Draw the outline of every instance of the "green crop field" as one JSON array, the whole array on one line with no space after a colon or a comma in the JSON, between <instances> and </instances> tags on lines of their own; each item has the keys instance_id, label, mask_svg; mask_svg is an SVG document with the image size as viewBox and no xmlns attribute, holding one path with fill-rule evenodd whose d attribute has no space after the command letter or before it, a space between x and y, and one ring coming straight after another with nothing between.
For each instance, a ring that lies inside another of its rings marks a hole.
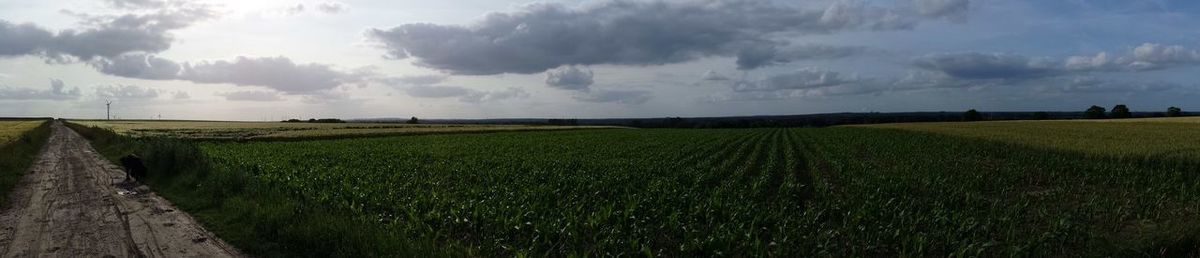
<instances>
[{"instance_id":1,"label":"green crop field","mask_svg":"<svg viewBox=\"0 0 1200 258\"><path fill-rule=\"evenodd\" d=\"M1113 123L1050 121L908 124L861 127L774 129L653 129L516 132L273 142L149 142L139 150L157 171L169 171L152 175L150 183L225 239L259 256L346 256L411 254L425 256L799 256L1140 256L1187 255L1200 245L1200 161L1196 151L1185 148L1197 145L1200 124L1183 122Z\"/></svg>"},{"instance_id":2,"label":"green crop field","mask_svg":"<svg viewBox=\"0 0 1200 258\"><path fill-rule=\"evenodd\" d=\"M305 123L194 121L113 120L72 120L72 122L86 126L100 127L119 133L137 137L165 137L210 140L283 139L295 139L308 138L395 135L442 133L484 132L505 131L548 130L597 128L613 128L601 126L544 126L522 125L448 125L426 124L376 123Z\"/></svg>"}]
</instances>

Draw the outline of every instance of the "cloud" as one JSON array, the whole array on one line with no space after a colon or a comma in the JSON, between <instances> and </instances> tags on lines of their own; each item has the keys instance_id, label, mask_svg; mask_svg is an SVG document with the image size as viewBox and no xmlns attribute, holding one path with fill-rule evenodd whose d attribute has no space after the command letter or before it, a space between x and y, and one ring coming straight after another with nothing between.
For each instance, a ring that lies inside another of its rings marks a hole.
<instances>
[{"instance_id":1,"label":"cloud","mask_svg":"<svg viewBox=\"0 0 1200 258\"><path fill-rule=\"evenodd\" d=\"M151 55L139 54L131 54L109 58L99 59L90 63L94 67L101 73L123 77L154 80L167 80L178 79L182 66L173 61Z\"/></svg>"},{"instance_id":2,"label":"cloud","mask_svg":"<svg viewBox=\"0 0 1200 258\"><path fill-rule=\"evenodd\" d=\"M307 94L335 88L343 84L366 81L367 74L351 73L337 70L326 64L298 64L285 57L237 57L231 61L220 60L216 61L204 61L193 63L180 63L151 55L137 54L130 54L109 58L99 59L90 63L101 73L123 77L153 80L183 80L198 83L224 83L242 86L259 86L266 87L289 94Z\"/></svg>"},{"instance_id":3,"label":"cloud","mask_svg":"<svg viewBox=\"0 0 1200 258\"><path fill-rule=\"evenodd\" d=\"M350 8L346 4L339 2L325 2L317 4L317 10L318 10L324 13L330 14L334 14L344 12Z\"/></svg>"},{"instance_id":4,"label":"cloud","mask_svg":"<svg viewBox=\"0 0 1200 258\"><path fill-rule=\"evenodd\" d=\"M169 49L174 39L170 31L187 27L197 22L215 17L216 13L205 5L180 4L148 13L116 15L94 15L64 11L81 19L85 28L65 30L55 33L32 24L14 24L0 19L0 56L39 55L49 60L62 63L69 62L75 59L89 61L99 57L115 57L129 52L156 53ZM134 3L129 1L114 1L122 3Z\"/></svg>"},{"instance_id":5,"label":"cloud","mask_svg":"<svg viewBox=\"0 0 1200 258\"><path fill-rule=\"evenodd\" d=\"M561 89L572 90L587 90L589 86L593 84L594 73L589 69L585 68L581 69L574 66L564 66L546 72L546 76L545 83L549 86Z\"/></svg>"},{"instance_id":6,"label":"cloud","mask_svg":"<svg viewBox=\"0 0 1200 258\"><path fill-rule=\"evenodd\" d=\"M54 34L33 24L14 24L4 20L0 20L0 56L15 56L32 54L49 45L54 41Z\"/></svg>"},{"instance_id":7,"label":"cloud","mask_svg":"<svg viewBox=\"0 0 1200 258\"><path fill-rule=\"evenodd\" d=\"M900 10L895 10L869 6L865 2L861 1L844 0L842 1L835 1L822 12L819 20L821 24L835 27L848 28L864 28L874 30L905 30L915 28L918 22L916 15L904 13Z\"/></svg>"},{"instance_id":8,"label":"cloud","mask_svg":"<svg viewBox=\"0 0 1200 258\"><path fill-rule=\"evenodd\" d=\"M844 84L861 82L859 78L843 76L837 72L822 70L815 68L807 68L788 73L776 74L760 80L750 81L738 81L733 83L733 89L735 92L758 91L771 91L805 89L811 89L834 86Z\"/></svg>"},{"instance_id":9,"label":"cloud","mask_svg":"<svg viewBox=\"0 0 1200 258\"><path fill-rule=\"evenodd\" d=\"M917 58L912 62L915 67L943 73L949 76L962 79L997 79L1018 80L1084 74L1099 72L1135 72L1167 69L1179 67L1200 65L1200 50L1193 49L1177 45L1166 45L1151 43L1145 43L1122 55L1113 55L1108 52L1101 52L1094 55L1073 56L1062 59L1047 57L1030 57L1014 54L981 53L971 52L967 53L933 54Z\"/></svg>"},{"instance_id":10,"label":"cloud","mask_svg":"<svg viewBox=\"0 0 1200 258\"><path fill-rule=\"evenodd\" d=\"M526 98L530 96L530 94L520 88L510 87L503 90L495 91L475 91L470 94L460 97L460 101L472 103L477 103L502 100L513 99Z\"/></svg>"},{"instance_id":11,"label":"cloud","mask_svg":"<svg viewBox=\"0 0 1200 258\"><path fill-rule=\"evenodd\" d=\"M405 92L410 96L421 98L435 98L458 97L470 94L472 90L463 87L451 86L414 85L416 86L405 87Z\"/></svg>"},{"instance_id":12,"label":"cloud","mask_svg":"<svg viewBox=\"0 0 1200 258\"><path fill-rule=\"evenodd\" d=\"M1120 93L1143 92L1158 92L1171 90L1180 88L1181 86L1175 83L1158 81L1146 82L1137 82L1108 80L1092 77L1076 77L1066 81L1048 81L1035 87L1035 91L1039 93L1066 94L1093 93Z\"/></svg>"},{"instance_id":13,"label":"cloud","mask_svg":"<svg viewBox=\"0 0 1200 258\"><path fill-rule=\"evenodd\" d=\"M609 1L573 9L559 4L532 4L512 13L493 13L469 26L445 25L422 23L403 24L389 29L370 29L366 36L380 44L390 57L398 59L413 58L415 64L456 74L483 75L507 73L533 74L568 65L660 65L686 62L707 57L730 57L749 49L786 49L790 43L780 38L809 34L826 34L850 30L891 30L912 28L923 17L910 8L891 9L839 1L825 8L808 8L799 3L786 4L776 1L711 0L707 1L655 1L651 2ZM789 56L790 51L779 51L781 58L758 57L745 63L759 65L811 57L815 52L798 51ZM845 55L817 56L836 57Z\"/></svg>"},{"instance_id":14,"label":"cloud","mask_svg":"<svg viewBox=\"0 0 1200 258\"><path fill-rule=\"evenodd\" d=\"M1200 63L1200 51L1176 45L1168 46L1151 43L1145 43L1133 49L1132 56L1122 60L1117 60L1121 63L1125 63L1132 68L1140 70L1148 70L1163 69L1175 66L1188 65L1195 65Z\"/></svg>"},{"instance_id":15,"label":"cloud","mask_svg":"<svg viewBox=\"0 0 1200 258\"><path fill-rule=\"evenodd\" d=\"M941 72L949 76L966 79L1021 79L1036 78L1059 75L1062 73L1063 67L1055 61L1044 59L1032 59L1024 56L1012 54L966 53L958 54L941 54L929 55L918 58L913 62L915 66L924 69Z\"/></svg>"},{"instance_id":16,"label":"cloud","mask_svg":"<svg viewBox=\"0 0 1200 258\"><path fill-rule=\"evenodd\" d=\"M809 67L794 71L769 75L762 78L733 80L729 81L732 91L705 96L702 100L707 102L777 100L800 98L874 94L893 92L956 88L965 89L1011 83L1002 80L986 79L960 79L937 73L921 71L914 71L898 78L865 78L855 75L848 75L815 67Z\"/></svg>"},{"instance_id":17,"label":"cloud","mask_svg":"<svg viewBox=\"0 0 1200 258\"><path fill-rule=\"evenodd\" d=\"M11 100L71 100L78 99L81 95L79 87L73 87L68 90L62 80L56 79L51 79L50 84L50 89L44 90L38 90L22 88L14 88L6 86L0 86L0 99Z\"/></svg>"},{"instance_id":18,"label":"cloud","mask_svg":"<svg viewBox=\"0 0 1200 258\"><path fill-rule=\"evenodd\" d=\"M928 17L941 18L946 18L952 21L963 22L967 20L967 13L969 5L968 0L915 0L917 8L920 14Z\"/></svg>"},{"instance_id":19,"label":"cloud","mask_svg":"<svg viewBox=\"0 0 1200 258\"><path fill-rule=\"evenodd\" d=\"M288 7L283 10L283 14L288 15L296 15L301 13L305 11L305 6L302 4L296 4L296 5Z\"/></svg>"},{"instance_id":20,"label":"cloud","mask_svg":"<svg viewBox=\"0 0 1200 258\"><path fill-rule=\"evenodd\" d=\"M96 96L100 98L109 99L151 99L156 98L160 95L158 90L136 86L130 85L104 85L96 88Z\"/></svg>"},{"instance_id":21,"label":"cloud","mask_svg":"<svg viewBox=\"0 0 1200 258\"><path fill-rule=\"evenodd\" d=\"M647 91L633 90L594 90L586 92L579 92L572 96L573 99L581 101L598 103L639 104L643 104L653 97L651 93Z\"/></svg>"},{"instance_id":22,"label":"cloud","mask_svg":"<svg viewBox=\"0 0 1200 258\"><path fill-rule=\"evenodd\" d=\"M375 81L391 86L395 87L413 85L431 85L441 83L447 80L450 77L443 75L406 75L408 76L390 77L384 77L375 79Z\"/></svg>"},{"instance_id":23,"label":"cloud","mask_svg":"<svg viewBox=\"0 0 1200 258\"><path fill-rule=\"evenodd\" d=\"M278 93L270 91L261 91L253 90L251 91L238 91L217 93L216 96L221 96L230 101L257 101L262 102L277 101L284 100Z\"/></svg>"},{"instance_id":24,"label":"cloud","mask_svg":"<svg viewBox=\"0 0 1200 258\"><path fill-rule=\"evenodd\" d=\"M736 62L739 70L750 70L765 66L789 63L798 60L825 59L834 59L847 57L861 53L865 51L865 47L854 47L819 45L808 45L786 46L782 47L773 45L765 45L761 46L744 48L737 53L737 58Z\"/></svg>"},{"instance_id":25,"label":"cloud","mask_svg":"<svg viewBox=\"0 0 1200 258\"><path fill-rule=\"evenodd\" d=\"M172 94L172 99L177 100L181 100L190 99L191 97L187 92L183 91L177 91Z\"/></svg>"},{"instance_id":26,"label":"cloud","mask_svg":"<svg viewBox=\"0 0 1200 258\"><path fill-rule=\"evenodd\" d=\"M406 94L413 97L424 98L446 98L457 97L461 102L477 103L491 101L529 97L528 93L521 89L512 87L499 91L482 91L455 86L414 85L404 88Z\"/></svg>"},{"instance_id":27,"label":"cloud","mask_svg":"<svg viewBox=\"0 0 1200 258\"><path fill-rule=\"evenodd\" d=\"M115 8L126 9L138 9L157 8L161 8L166 6L168 4L164 1L154 0L104 0L104 2L111 6Z\"/></svg>"},{"instance_id":28,"label":"cloud","mask_svg":"<svg viewBox=\"0 0 1200 258\"><path fill-rule=\"evenodd\" d=\"M178 79L186 80L199 83L225 83L243 86L262 86L290 94L301 94L332 89L342 84L362 81L361 77L336 70L330 66L321 64L297 64L285 57L244 57L240 56L231 61L219 61L190 63L184 64Z\"/></svg>"},{"instance_id":29,"label":"cloud","mask_svg":"<svg viewBox=\"0 0 1200 258\"><path fill-rule=\"evenodd\" d=\"M701 76L701 80L706 81L727 81L731 79L714 71L710 70L708 71L707 71Z\"/></svg>"}]
</instances>

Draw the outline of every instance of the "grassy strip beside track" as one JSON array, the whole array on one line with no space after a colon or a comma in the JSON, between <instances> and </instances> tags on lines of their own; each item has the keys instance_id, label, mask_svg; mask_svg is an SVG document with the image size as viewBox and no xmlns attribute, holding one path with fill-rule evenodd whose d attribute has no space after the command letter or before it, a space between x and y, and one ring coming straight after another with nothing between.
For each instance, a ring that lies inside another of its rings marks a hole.
<instances>
[{"instance_id":1,"label":"grassy strip beside track","mask_svg":"<svg viewBox=\"0 0 1200 258\"><path fill-rule=\"evenodd\" d=\"M5 133L14 136L5 141L0 141L0 205L7 203L7 196L12 189L21 179L28 168L34 161L51 134L51 131L48 120L30 120L26 121L4 121L0 123L14 123ZM18 132L17 127L22 128Z\"/></svg>"}]
</instances>

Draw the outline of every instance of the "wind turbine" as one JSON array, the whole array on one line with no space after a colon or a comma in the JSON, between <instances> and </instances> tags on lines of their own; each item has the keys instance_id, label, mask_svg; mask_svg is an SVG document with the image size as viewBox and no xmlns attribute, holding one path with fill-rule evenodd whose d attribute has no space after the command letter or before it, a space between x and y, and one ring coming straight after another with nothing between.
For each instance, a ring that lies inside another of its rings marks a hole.
<instances>
[{"instance_id":1,"label":"wind turbine","mask_svg":"<svg viewBox=\"0 0 1200 258\"><path fill-rule=\"evenodd\" d=\"M106 100L106 118L107 120L111 120L111 107L112 101L110 100Z\"/></svg>"}]
</instances>

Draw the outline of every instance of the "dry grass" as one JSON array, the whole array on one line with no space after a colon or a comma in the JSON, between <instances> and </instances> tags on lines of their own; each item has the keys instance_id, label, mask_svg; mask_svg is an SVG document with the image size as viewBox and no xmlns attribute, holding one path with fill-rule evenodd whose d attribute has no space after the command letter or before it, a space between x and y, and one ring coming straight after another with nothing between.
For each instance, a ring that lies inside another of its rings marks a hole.
<instances>
[{"instance_id":1,"label":"dry grass","mask_svg":"<svg viewBox=\"0 0 1200 258\"><path fill-rule=\"evenodd\" d=\"M78 124L103 128L134 137L162 137L223 140L232 139L286 139L344 137L384 135L478 132L575 129L594 128L615 128L613 127L581 126L498 125L454 125L379 123L303 123L255 122L193 121L134 121L74 120Z\"/></svg>"}]
</instances>

